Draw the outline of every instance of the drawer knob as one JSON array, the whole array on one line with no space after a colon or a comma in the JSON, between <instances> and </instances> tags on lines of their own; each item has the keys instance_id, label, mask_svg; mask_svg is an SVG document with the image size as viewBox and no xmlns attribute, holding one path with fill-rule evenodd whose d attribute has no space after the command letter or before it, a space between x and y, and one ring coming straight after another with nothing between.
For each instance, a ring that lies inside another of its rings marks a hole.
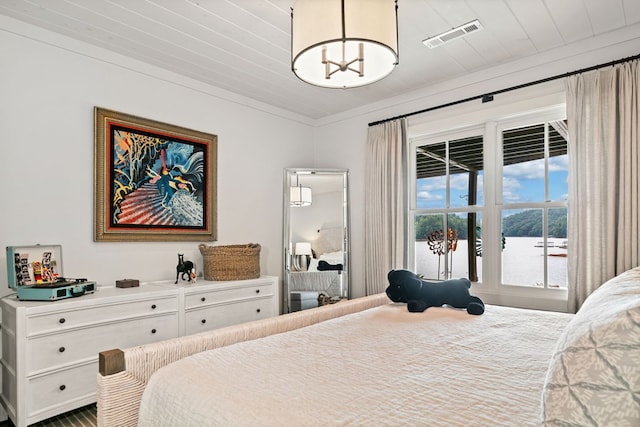
<instances>
[{"instance_id":1,"label":"drawer knob","mask_svg":"<svg viewBox=\"0 0 640 427\"><path fill-rule=\"evenodd\" d=\"M64 346L63 346L59 348L59 352L62 353L66 350Z\"/></svg>"},{"instance_id":2,"label":"drawer knob","mask_svg":"<svg viewBox=\"0 0 640 427\"><path fill-rule=\"evenodd\" d=\"M262 312L261 311L261 309L259 308L255 311L258 313Z\"/></svg>"},{"instance_id":3,"label":"drawer knob","mask_svg":"<svg viewBox=\"0 0 640 427\"><path fill-rule=\"evenodd\" d=\"M156 309L156 304L153 304L151 307L151 309Z\"/></svg>"},{"instance_id":4,"label":"drawer knob","mask_svg":"<svg viewBox=\"0 0 640 427\"><path fill-rule=\"evenodd\" d=\"M60 318L59 321L60 324L64 324L66 321L66 319L64 318Z\"/></svg>"},{"instance_id":5,"label":"drawer knob","mask_svg":"<svg viewBox=\"0 0 640 427\"><path fill-rule=\"evenodd\" d=\"M207 299L205 297L201 297L201 301L203 302Z\"/></svg>"},{"instance_id":6,"label":"drawer knob","mask_svg":"<svg viewBox=\"0 0 640 427\"><path fill-rule=\"evenodd\" d=\"M62 392L63 391L66 389L66 385L62 384L64 385L60 385L59 388Z\"/></svg>"},{"instance_id":7,"label":"drawer knob","mask_svg":"<svg viewBox=\"0 0 640 427\"><path fill-rule=\"evenodd\" d=\"M260 289L256 289L256 293L260 293Z\"/></svg>"},{"instance_id":8,"label":"drawer knob","mask_svg":"<svg viewBox=\"0 0 640 427\"><path fill-rule=\"evenodd\" d=\"M202 319L201 322L203 324L207 323L206 322L206 319Z\"/></svg>"},{"instance_id":9,"label":"drawer knob","mask_svg":"<svg viewBox=\"0 0 640 427\"><path fill-rule=\"evenodd\" d=\"M156 329L155 328L151 330L151 333L154 334L156 333Z\"/></svg>"}]
</instances>

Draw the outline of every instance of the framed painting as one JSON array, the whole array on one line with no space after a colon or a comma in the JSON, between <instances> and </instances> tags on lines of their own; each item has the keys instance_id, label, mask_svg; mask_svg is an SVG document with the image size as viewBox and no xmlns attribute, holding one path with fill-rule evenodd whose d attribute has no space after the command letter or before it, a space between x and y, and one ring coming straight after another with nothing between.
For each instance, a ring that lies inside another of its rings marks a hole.
<instances>
[{"instance_id":1,"label":"framed painting","mask_svg":"<svg viewBox=\"0 0 640 427\"><path fill-rule=\"evenodd\" d=\"M97 107L95 107L94 190L94 241L212 241L217 239L217 136Z\"/></svg>"}]
</instances>

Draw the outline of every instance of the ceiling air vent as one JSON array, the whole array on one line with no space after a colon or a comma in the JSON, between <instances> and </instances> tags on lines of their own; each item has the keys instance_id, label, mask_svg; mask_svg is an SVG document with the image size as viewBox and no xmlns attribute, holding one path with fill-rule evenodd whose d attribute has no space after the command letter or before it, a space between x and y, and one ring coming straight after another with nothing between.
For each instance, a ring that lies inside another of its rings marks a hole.
<instances>
[{"instance_id":1,"label":"ceiling air vent","mask_svg":"<svg viewBox=\"0 0 640 427\"><path fill-rule=\"evenodd\" d=\"M434 48L442 45L453 40L463 37L472 32L476 32L484 28L478 20L474 20L455 28L433 37L423 40L423 44L430 48Z\"/></svg>"}]
</instances>

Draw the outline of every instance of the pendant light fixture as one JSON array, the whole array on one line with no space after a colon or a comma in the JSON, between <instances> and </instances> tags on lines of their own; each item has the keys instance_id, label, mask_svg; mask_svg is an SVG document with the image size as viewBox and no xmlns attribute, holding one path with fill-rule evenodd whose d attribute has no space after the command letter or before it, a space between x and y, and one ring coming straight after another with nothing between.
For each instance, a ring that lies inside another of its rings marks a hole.
<instances>
[{"instance_id":1,"label":"pendant light fixture","mask_svg":"<svg viewBox=\"0 0 640 427\"><path fill-rule=\"evenodd\" d=\"M313 85L331 88L346 88L362 86L378 81L391 73L398 61L397 12L397 0L296 0L291 14L292 48L292 71L302 80Z\"/></svg>"},{"instance_id":2,"label":"pendant light fixture","mask_svg":"<svg viewBox=\"0 0 640 427\"><path fill-rule=\"evenodd\" d=\"M310 187L304 187L300 185L298 180L298 176L296 174L296 186L290 186L290 205L293 207L299 207L310 206L312 203L312 193Z\"/></svg>"}]
</instances>

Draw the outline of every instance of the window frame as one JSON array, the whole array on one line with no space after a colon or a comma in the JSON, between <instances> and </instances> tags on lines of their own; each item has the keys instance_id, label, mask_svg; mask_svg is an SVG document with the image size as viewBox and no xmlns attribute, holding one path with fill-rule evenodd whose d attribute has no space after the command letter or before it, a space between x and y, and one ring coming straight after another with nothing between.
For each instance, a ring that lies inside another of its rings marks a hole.
<instances>
[{"instance_id":1,"label":"window frame","mask_svg":"<svg viewBox=\"0 0 640 427\"><path fill-rule=\"evenodd\" d=\"M556 92L556 96L544 96L531 103L527 109L526 103L506 103L497 108L503 113L485 114L479 113L477 122L459 126L454 126L453 114L448 120L441 121L442 128L428 132L415 132L421 126L409 126L407 166L408 170L407 248L409 269L415 269L415 218L419 214L477 212L482 215L483 242L482 271L482 282L474 283L471 291L489 303L561 311L566 310L567 288L551 288L504 284L502 280L501 234L502 228L501 212L505 209L513 209L519 206L532 207L530 203L520 204L503 204L503 175L502 130L566 119L566 105L563 92ZM483 206L477 205L438 209L417 209L416 148L427 143L451 140L471 135L482 136L484 141ZM567 201L545 201L536 203L547 208L567 207ZM449 126L447 130L442 129Z\"/></svg>"},{"instance_id":2,"label":"window frame","mask_svg":"<svg viewBox=\"0 0 640 427\"><path fill-rule=\"evenodd\" d=\"M415 270L415 219L417 215L434 214L464 213L473 212L482 214L484 218L482 206L476 205L449 207L450 203L450 175L446 175L446 198L445 207L439 208L417 208L417 179L415 179L417 172L417 165L415 159L415 154L417 147L433 143L440 143L445 140L450 141L463 138L477 136L482 136L484 131L483 127L477 125L464 128L456 129L449 132L440 132L409 140L409 144L411 156L407 156L409 163L408 167L409 173L409 182L407 186L409 193L409 204L407 225L407 241L412 243L408 245L407 252L410 269Z\"/></svg>"},{"instance_id":3,"label":"window frame","mask_svg":"<svg viewBox=\"0 0 640 427\"><path fill-rule=\"evenodd\" d=\"M503 175L504 165L500 169L500 174L496 178L496 205L498 208L498 215L501 220L502 216L502 211L506 210L521 209L543 209L543 232L548 235L548 210L555 208L563 208L568 209L568 200L557 200L553 201L549 199L549 183L548 181L550 157L548 155L548 145L545 146L545 177L544 200L533 202L505 203L503 197L504 193L503 183L504 185ZM566 120L566 111L560 111L557 109L551 109L548 111L527 115L517 119L505 120L497 122L496 131L498 152L496 154L496 159L502 162L503 156L503 131L538 124L545 124L545 139L549 139L549 130L550 122L560 120ZM566 288L549 288L547 283L548 263L547 256L544 260L545 269L544 274L544 289L548 289L554 292L564 292L566 295ZM504 287L525 287L527 285L499 283ZM502 258L501 256L499 262L500 282L502 282ZM545 255L547 252L547 247L543 248ZM502 225L500 221L499 226L501 230ZM545 208L547 213L544 213Z\"/></svg>"}]
</instances>

